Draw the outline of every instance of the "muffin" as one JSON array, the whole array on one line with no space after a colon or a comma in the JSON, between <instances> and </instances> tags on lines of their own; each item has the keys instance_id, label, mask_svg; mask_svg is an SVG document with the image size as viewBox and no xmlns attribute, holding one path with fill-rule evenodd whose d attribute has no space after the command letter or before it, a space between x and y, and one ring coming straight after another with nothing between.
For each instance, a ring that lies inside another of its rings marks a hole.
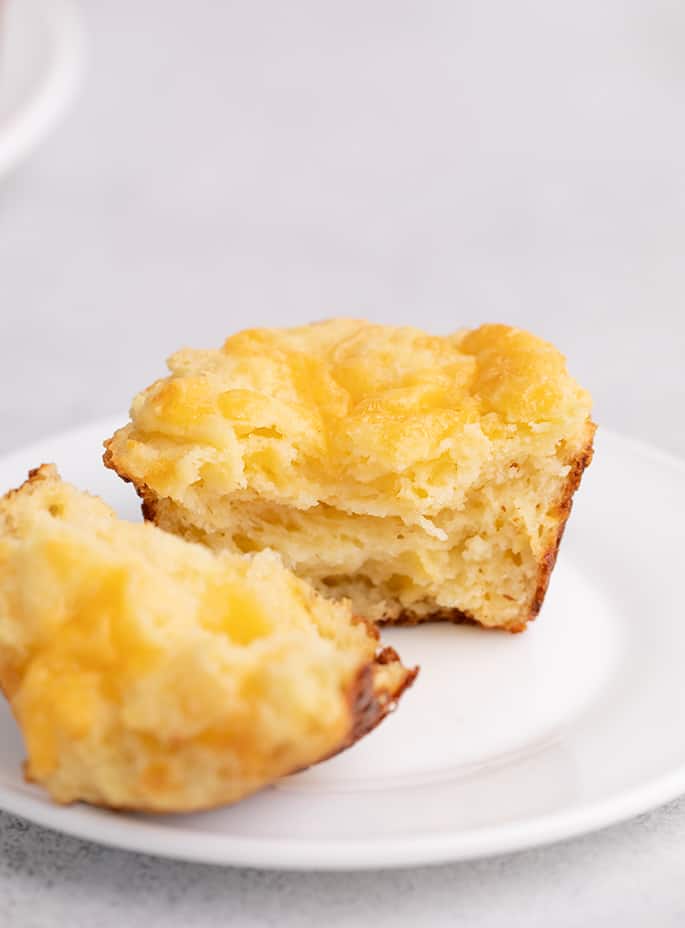
<instances>
[{"instance_id":1,"label":"muffin","mask_svg":"<svg viewBox=\"0 0 685 928\"><path fill-rule=\"evenodd\" d=\"M121 522L103 502L62 482L53 466L43 466L20 488L0 500L0 683L22 731L27 751L26 777L46 788L58 803L80 800L109 807L161 812L196 810L236 801L278 778L328 757L353 743L381 720L416 674L404 668L391 648L378 652L374 627L355 619L347 605L329 602L283 567L271 551L247 557L191 544L149 524Z\"/></svg>"},{"instance_id":2,"label":"muffin","mask_svg":"<svg viewBox=\"0 0 685 928\"><path fill-rule=\"evenodd\" d=\"M431 619L467 620L520 632L541 607L574 492L592 455L593 428L590 397L567 372L564 358L553 346L522 330L496 324L436 337L414 328L377 325L353 319L336 319L296 328L247 330L229 338L219 350L182 350L169 359L170 375L154 383L133 400L130 422L106 442L105 463L137 487L146 517L166 530L219 551L251 552L274 549L288 566L328 597L351 600L353 611L375 621L413 623Z\"/></svg>"}]
</instances>

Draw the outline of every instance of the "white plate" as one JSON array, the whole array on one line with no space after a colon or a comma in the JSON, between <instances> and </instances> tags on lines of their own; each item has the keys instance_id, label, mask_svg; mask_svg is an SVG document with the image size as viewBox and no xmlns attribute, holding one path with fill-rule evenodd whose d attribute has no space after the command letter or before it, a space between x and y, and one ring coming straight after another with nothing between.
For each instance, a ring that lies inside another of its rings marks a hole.
<instances>
[{"instance_id":1,"label":"white plate","mask_svg":"<svg viewBox=\"0 0 685 928\"><path fill-rule=\"evenodd\" d=\"M82 26L73 6L66 0L0 0L0 175L14 167L30 153L59 119L72 99L82 72L84 43Z\"/></svg>"},{"instance_id":2,"label":"white plate","mask_svg":"<svg viewBox=\"0 0 685 928\"><path fill-rule=\"evenodd\" d=\"M516 636L463 626L437 625L391 631L385 635L407 662L420 662L423 671L396 715L347 753L291 778L234 807L202 814L163 817L110 813L82 806L59 808L21 778L22 743L6 706L0 709L0 806L41 824L107 844L168 856L223 864L312 869L374 868L459 860L534 846L596 829L644 811L685 792L685 633L679 589L685 546L685 464L651 448L599 430L595 460L583 483L542 614L526 633ZM105 497L125 516L139 518L133 491L100 465L101 442L117 424L113 419L47 440L0 459L0 488L18 485L29 466L55 460L66 478Z\"/></svg>"}]
</instances>

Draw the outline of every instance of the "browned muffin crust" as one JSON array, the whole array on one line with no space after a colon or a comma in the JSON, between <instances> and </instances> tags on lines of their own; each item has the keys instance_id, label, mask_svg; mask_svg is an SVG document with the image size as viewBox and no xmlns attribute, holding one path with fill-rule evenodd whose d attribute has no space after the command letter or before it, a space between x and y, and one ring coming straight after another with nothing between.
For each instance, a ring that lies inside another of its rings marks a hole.
<instances>
[{"instance_id":1,"label":"browned muffin crust","mask_svg":"<svg viewBox=\"0 0 685 928\"><path fill-rule=\"evenodd\" d=\"M392 647L385 647L375 658L373 663L361 668L348 693L348 703L350 707L351 723L348 736L340 747L332 754L337 754L350 747L380 724L389 713L395 710L399 700L406 690L412 686L419 672L418 666L407 670L395 688L378 690L374 683L374 667L399 662L400 658Z\"/></svg>"}]
</instances>

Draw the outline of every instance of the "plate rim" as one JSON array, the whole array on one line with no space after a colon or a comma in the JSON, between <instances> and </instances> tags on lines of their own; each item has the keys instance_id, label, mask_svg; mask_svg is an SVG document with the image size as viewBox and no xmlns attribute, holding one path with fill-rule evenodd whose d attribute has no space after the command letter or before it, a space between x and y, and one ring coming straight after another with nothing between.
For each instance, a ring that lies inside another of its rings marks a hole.
<instances>
[{"instance_id":1,"label":"plate rim","mask_svg":"<svg viewBox=\"0 0 685 928\"><path fill-rule=\"evenodd\" d=\"M578 808L545 814L524 821L438 834L374 839L297 839L240 837L180 829L146 820L118 818L116 813L79 804L65 807L50 804L49 800L0 784L0 808L48 828L109 847L190 862L291 871L350 871L437 865L492 856L548 845L618 824L667 803L685 792L685 762L668 772ZM0 463L9 463L52 440L62 440L98 430L105 438L112 428L128 420L113 415L94 419L70 428L59 430L0 454ZM601 439L675 468L685 480L685 458L642 440L602 427Z\"/></svg>"},{"instance_id":2,"label":"plate rim","mask_svg":"<svg viewBox=\"0 0 685 928\"><path fill-rule=\"evenodd\" d=\"M174 843L174 829L151 822L117 818L117 812L90 808L82 804L66 807L52 806L47 800L26 796L0 785L0 810L20 816L35 824L69 836L127 852L142 853L167 859L212 865L306 872L331 872L410 868L418 866L436 866L498 856L546 846L597 832L605 828L622 823L674 800L685 791L685 763L681 768L638 787L572 811L543 816L531 821L433 836L413 836L405 839L349 840L296 840L223 836L219 834L182 831L183 850ZM104 817L108 827L100 831Z\"/></svg>"}]
</instances>

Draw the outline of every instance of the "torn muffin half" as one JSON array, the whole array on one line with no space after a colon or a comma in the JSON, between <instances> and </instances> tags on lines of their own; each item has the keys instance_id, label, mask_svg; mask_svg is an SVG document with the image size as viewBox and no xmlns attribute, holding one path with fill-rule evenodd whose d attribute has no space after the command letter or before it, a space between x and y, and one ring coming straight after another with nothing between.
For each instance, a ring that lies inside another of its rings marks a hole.
<instances>
[{"instance_id":1,"label":"torn muffin half","mask_svg":"<svg viewBox=\"0 0 685 928\"><path fill-rule=\"evenodd\" d=\"M159 812L191 811L235 802L283 776L337 753L367 733L389 712L418 671L405 668L391 648L380 650L374 626L355 618L347 605L328 601L284 567L277 555L265 551L252 557L216 552L173 536L152 525L122 522L104 502L63 482L52 464L32 471L27 482L0 500L0 683L23 734L27 753L25 777L43 786L60 804L80 800L103 806Z\"/></svg>"},{"instance_id":2,"label":"torn muffin half","mask_svg":"<svg viewBox=\"0 0 685 928\"><path fill-rule=\"evenodd\" d=\"M231 336L219 350L181 350L169 360L170 374L141 392L132 402L131 421L106 442L105 463L134 484L144 503L144 515L162 528L220 551L276 550L292 570L330 598L350 598L355 611L374 621L414 623L430 620L470 621L520 632L540 611L574 493L591 458L594 432L590 395L569 375L564 358L554 346L523 330L494 324L437 337L414 328L379 325L352 319L334 319L317 324L284 329L252 329Z\"/></svg>"}]
</instances>

